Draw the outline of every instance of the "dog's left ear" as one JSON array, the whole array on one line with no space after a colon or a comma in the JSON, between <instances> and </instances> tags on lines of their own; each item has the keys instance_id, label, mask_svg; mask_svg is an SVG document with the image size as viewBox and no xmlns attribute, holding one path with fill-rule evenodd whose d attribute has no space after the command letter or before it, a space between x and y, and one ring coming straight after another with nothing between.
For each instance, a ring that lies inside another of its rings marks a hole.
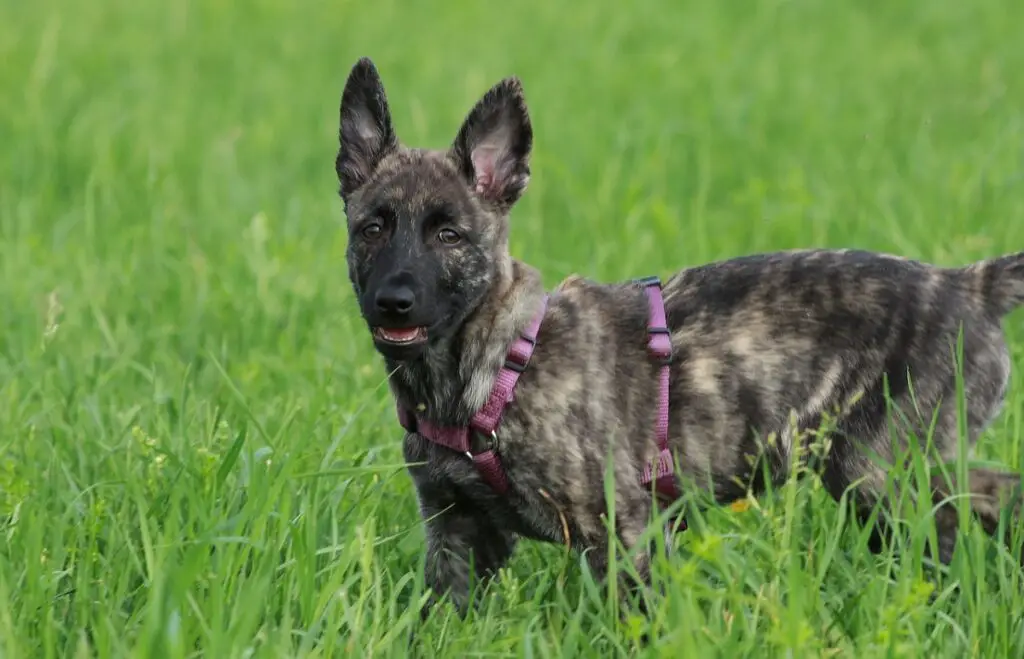
<instances>
[{"instance_id":1,"label":"dog's left ear","mask_svg":"<svg viewBox=\"0 0 1024 659\"><path fill-rule=\"evenodd\" d=\"M451 148L451 154L470 185L481 198L503 210L507 210L522 196L530 177L529 160L532 147L532 128L520 80L514 76L503 80L489 90L469 113L458 133Z\"/></svg>"},{"instance_id":2,"label":"dog's left ear","mask_svg":"<svg viewBox=\"0 0 1024 659\"><path fill-rule=\"evenodd\" d=\"M352 68L343 92L340 109L339 148L336 158L336 170L339 180L341 197L347 203L349 196L367 182L383 158L398 145L383 84L376 68L370 58L361 58Z\"/></svg>"}]
</instances>

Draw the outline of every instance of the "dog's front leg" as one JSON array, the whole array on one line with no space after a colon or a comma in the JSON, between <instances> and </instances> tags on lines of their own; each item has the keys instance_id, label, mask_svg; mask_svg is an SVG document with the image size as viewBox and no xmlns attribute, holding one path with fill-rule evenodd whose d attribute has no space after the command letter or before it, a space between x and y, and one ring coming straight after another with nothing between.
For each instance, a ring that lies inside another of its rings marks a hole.
<instances>
[{"instance_id":1,"label":"dog's front leg","mask_svg":"<svg viewBox=\"0 0 1024 659\"><path fill-rule=\"evenodd\" d=\"M481 504L491 495L484 482L468 483L454 475L464 475L465 465L456 462L461 456L434 455L434 460L428 459L426 447L415 439L406 442L406 460L413 465L408 469L413 479L425 528L426 550L424 574L425 585L433 591L431 597L421 613L425 619L440 596L447 595L461 616L465 616L471 604L470 598L472 586L483 587L511 557L517 542L517 535L499 527L489 518Z\"/></svg>"},{"instance_id":2,"label":"dog's front leg","mask_svg":"<svg viewBox=\"0 0 1024 659\"><path fill-rule=\"evenodd\" d=\"M420 623L425 622L442 596L447 595L460 617L465 617L472 605L471 592L475 580L478 596L483 587L508 560L515 548L516 536L498 529L467 502L455 497L442 495L446 490L435 483L417 483L426 536L426 548L424 580L431 593L420 611ZM408 641L411 653L418 647L418 624L410 629Z\"/></svg>"},{"instance_id":3,"label":"dog's front leg","mask_svg":"<svg viewBox=\"0 0 1024 659\"><path fill-rule=\"evenodd\" d=\"M515 548L516 536L495 528L487 519L465 502L456 501L444 506L442 502L421 503L425 520L426 542L425 583L433 592L431 600L422 613L425 618L437 598L447 594L460 615L464 617L472 604L470 597L473 586L482 589L507 562Z\"/></svg>"}]
</instances>

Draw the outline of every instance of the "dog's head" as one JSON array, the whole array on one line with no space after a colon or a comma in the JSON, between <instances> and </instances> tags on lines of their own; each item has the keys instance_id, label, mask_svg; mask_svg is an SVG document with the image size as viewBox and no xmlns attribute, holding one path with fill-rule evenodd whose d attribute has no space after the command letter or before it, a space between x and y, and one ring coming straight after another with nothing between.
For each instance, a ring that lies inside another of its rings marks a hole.
<instances>
[{"instance_id":1,"label":"dog's head","mask_svg":"<svg viewBox=\"0 0 1024 659\"><path fill-rule=\"evenodd\" d=\"M447 151L404 147L395 134L384 88L374 64L364 57L352 68L341 98L339 141L336 168L349 231L347 254L349 275L363 315L382 354L396 360L416 359L428 345L451 338L492 287L510 277L511 262L507 247L508 214L528 183L532 130L520 82L508 77L489 90L469 113Z\"/></svg>"}]
</instances>

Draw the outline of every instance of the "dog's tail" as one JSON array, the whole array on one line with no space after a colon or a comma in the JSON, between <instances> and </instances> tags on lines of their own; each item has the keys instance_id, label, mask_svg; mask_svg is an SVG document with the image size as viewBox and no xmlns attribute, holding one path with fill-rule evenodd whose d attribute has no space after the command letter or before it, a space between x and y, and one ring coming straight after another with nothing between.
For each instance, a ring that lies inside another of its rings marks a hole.
<instances>
[{"instance_id":1,"label":"dog's tail","mask_svg":"<svg viewBox=\"0 0 1024 659\"><path fill-rule=\"evenodd\" d=\"M1024 304L1024 251L976 262L965 269L987 309L999 316L1005 315Z\"/></svg>"}]
</instances>

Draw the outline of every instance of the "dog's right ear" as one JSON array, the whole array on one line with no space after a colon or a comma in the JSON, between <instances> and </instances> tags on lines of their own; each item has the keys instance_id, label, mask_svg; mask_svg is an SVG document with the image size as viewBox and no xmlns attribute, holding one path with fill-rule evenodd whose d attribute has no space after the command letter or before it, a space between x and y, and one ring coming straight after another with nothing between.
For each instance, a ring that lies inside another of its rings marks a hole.
<instances>
[{"instance_id":1,"label":"dog's right ear","mask_svg":"<svg viewBox=\"0 0 1024 659\"><path fill-rule=\"evenodd\" d=\"M342 96L340 109L339 148L336 159L336 170L340 185L341 198L347 203L351 194L367 182L381 161L397 144L384 88L376 68L370 58L364 57L355 64L349 75Z\"/></svg>"}]
</instances>

